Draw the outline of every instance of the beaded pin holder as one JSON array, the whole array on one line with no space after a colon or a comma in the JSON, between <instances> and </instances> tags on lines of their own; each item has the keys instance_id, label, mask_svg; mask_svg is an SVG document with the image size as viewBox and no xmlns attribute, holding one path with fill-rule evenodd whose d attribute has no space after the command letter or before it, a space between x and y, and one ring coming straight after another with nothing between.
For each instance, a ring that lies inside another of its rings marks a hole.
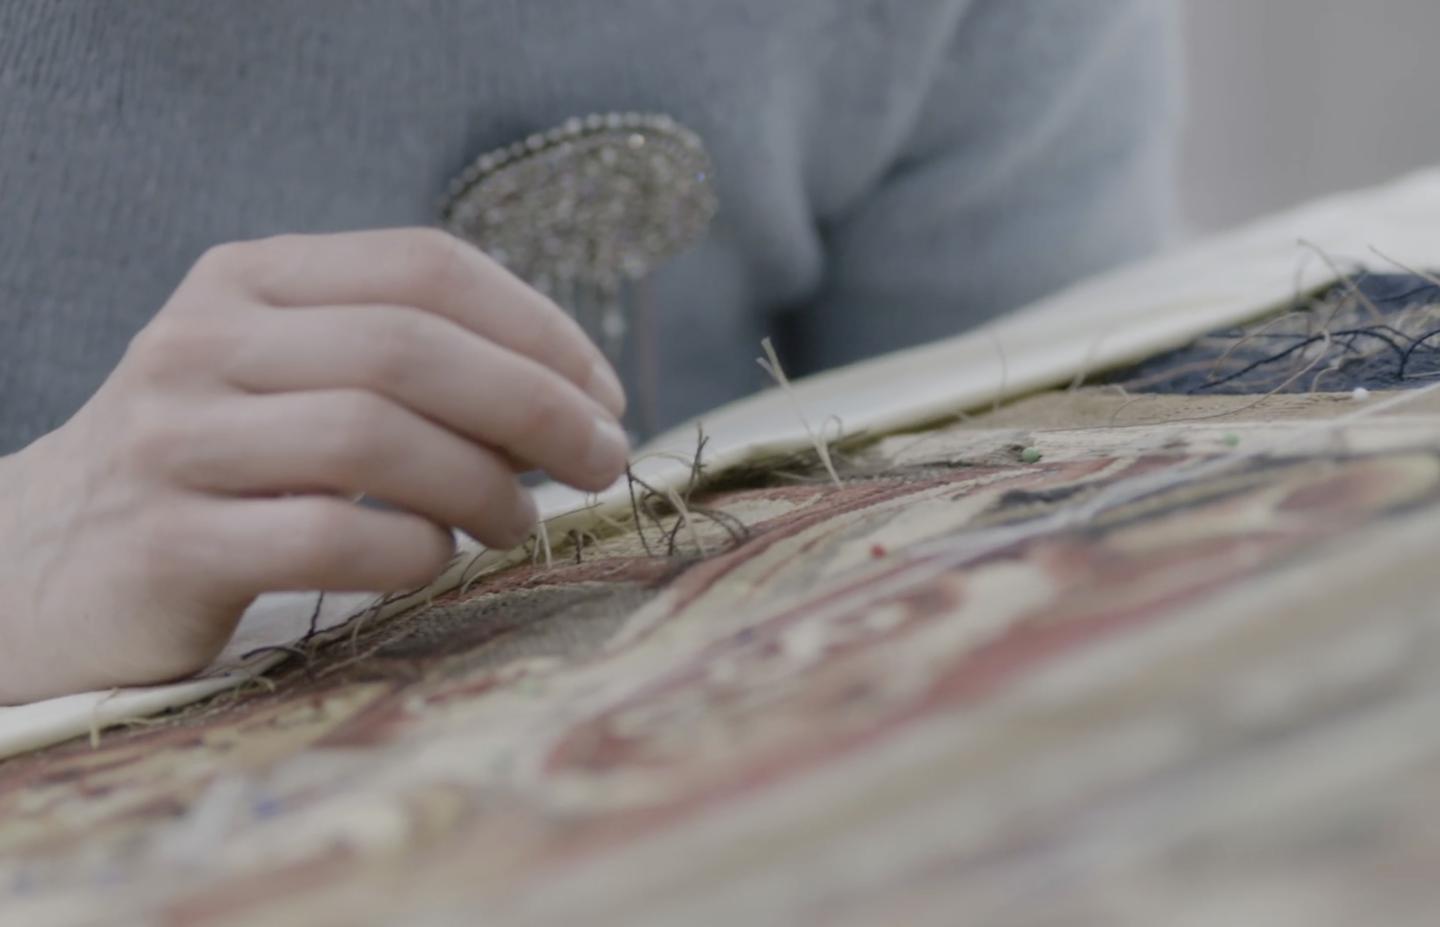
<instances>
[{"instance_id":1,"label":"beaded pin holder","mask_svg":"<svg viewBox=\"0 0 1440 927\"><path fill-rule=\"evenodd\" d=\"M453 181L441 205L441 218L450 232L471 242L571 312L616 366L636 399L632 429L653 431L657 365L644 283L657 265L702 240L716 211L709 156L699 136L664 114L612 113L570 119L561 126L481 156Z\"/></svg>"}]
</instances>

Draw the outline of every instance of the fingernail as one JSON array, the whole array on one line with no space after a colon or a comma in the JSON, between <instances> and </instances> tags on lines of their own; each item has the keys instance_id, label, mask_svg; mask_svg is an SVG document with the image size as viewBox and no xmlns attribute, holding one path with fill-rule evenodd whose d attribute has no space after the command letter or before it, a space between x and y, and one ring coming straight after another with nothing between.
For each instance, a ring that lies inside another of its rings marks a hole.
<instances>
[{"instance_id":1,"label":"fingernail","mask_svg":"<svg viewBox=\"0 0 1440 927\"><path fill-rule=\"evenodd\" d=\"M594 422L594 427L584 463L587 470L598 478L609 480L616 478L625 468L629 452L628 442L622 430L614 423L598 417Z\"/></svg>"},{"instance_id":2,"label":"fingernail","mask_svg":"<svg viewBox=\"0 0 1440 927\"><path fill-rule=\"evenodd\" d=\"M587 393L615 416L623 415L627 402L624 390L619 379L609 364L602 360L597 360L594 364L584 388Z\"/></svg>"}]
</instances>

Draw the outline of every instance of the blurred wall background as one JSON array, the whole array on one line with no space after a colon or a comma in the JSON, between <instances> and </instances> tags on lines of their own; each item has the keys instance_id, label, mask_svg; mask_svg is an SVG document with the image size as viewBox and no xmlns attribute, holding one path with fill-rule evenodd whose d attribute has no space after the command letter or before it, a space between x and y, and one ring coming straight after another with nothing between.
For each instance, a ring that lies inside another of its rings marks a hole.
<instances>
[{"instance_id":1,"label":"blurred wall background","mask_svg":"<svg viewBox=\"0 0 1440 927\"><path fill-rule=\"evenodd\" d=\"M1377 182L1440 160L1440 0L1182 0L1186 18L1187 68L1190 94L1182 194L1190 224L1196 233L1214 230L1324 193Z\"/></svg>"}]
</instances>

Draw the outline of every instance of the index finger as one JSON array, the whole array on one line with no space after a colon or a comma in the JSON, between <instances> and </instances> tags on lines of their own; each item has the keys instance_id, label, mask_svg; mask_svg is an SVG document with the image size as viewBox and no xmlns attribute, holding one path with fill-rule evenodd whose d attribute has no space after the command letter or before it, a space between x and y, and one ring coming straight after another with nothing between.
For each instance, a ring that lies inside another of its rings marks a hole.
<instances>
[{"instance_id":1,"label":"index finger","mask_svg":"<svg viewBox=\"0 0 1440 927\"><path fill-rule=\"evenodd\" d=\"M499 345L549 367L575 384L617 417L625 411L625 393L612 367L575 321L550 300L475 247L437 229L408 228L315 235L286 235L229 246L224 269L258 298L273 305L296 307L366 303L407 305L443 316Z\"/></svg>"}]
</instances>

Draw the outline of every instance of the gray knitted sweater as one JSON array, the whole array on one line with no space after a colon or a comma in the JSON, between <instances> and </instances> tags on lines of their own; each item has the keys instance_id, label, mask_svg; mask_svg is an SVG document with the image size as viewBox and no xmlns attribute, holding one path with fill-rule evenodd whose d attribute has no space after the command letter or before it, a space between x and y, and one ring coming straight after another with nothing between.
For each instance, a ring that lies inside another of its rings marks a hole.
<instances>
[{"instance_id":1,"label":"gray knitted sweater","mask_svg":"<svg viewBox=\"0 0 1440 927\"><path fill-rule=\"evenodd\" d=\"M479 154L592 111L666 112L702 135L713 155L720 210L707 240L663 269L653 283L661 333L663 418L673 420L755 388L757 343L766 333L783 332L791 369L811 369L959 331L1076 279L1155 247L1168 226L1174 101L1171 68L1172 10L1161 0L157 0L0 0L0 453L15 449L64 421L94 390L207 245L285 231L311 232L436 222L435 201L453 175Z\"/></svg>"}]
</instances>

